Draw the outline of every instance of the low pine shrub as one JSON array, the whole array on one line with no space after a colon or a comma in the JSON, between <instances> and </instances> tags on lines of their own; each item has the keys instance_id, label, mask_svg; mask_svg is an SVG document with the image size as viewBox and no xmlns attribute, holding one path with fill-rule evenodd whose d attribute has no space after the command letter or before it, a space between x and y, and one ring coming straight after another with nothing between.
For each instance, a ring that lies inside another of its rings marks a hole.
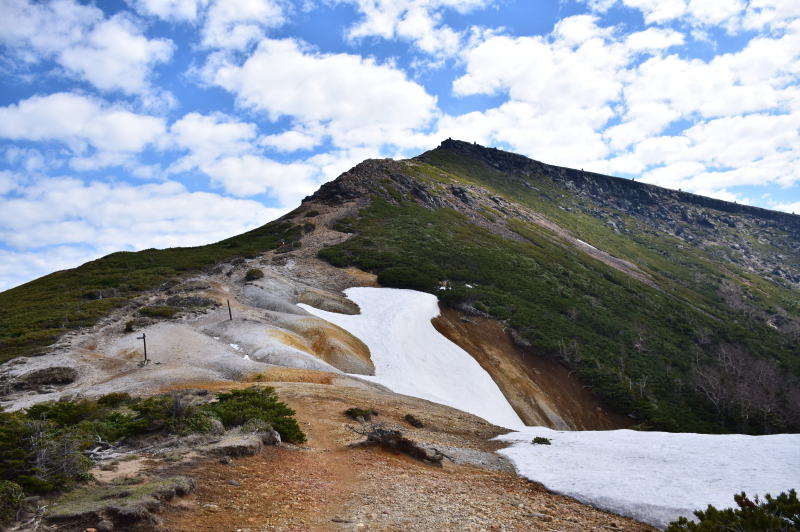
<instances>
[{"instance_id":1,"label":"low pine shrub","mask_svg":"<svg viewBox=\"0 0 800 532\"><path fill-rule=\"evenodd\" d=\"M98 438L112 443L151 434L179 434L221 432L224 426L230 428L249 423L248 427L273 427L284 441L303 442L306 438L294 417L294 411L278 399L272 388L253 388L219 394L216 403L199 398L204 394L180 392L135 399L124 393L112 393L95 400L64 401L40 403L20 412L0 412L0 519L6 505L5 490L17 485L26 493L46 493L67 488L76 482L85 480L91 464L84 452L97 444Z\"/></svg>"},{"instance_id":2,"label":"low pine shrub","mask_svg":"<svg viewBox=\"0 0 800 532\"><path fill-rule=\"evenodd\" d=\"M438 280L432 276L419 270L408 267L390 267L381 271L378 275L378 282L382 285L387 287L406 288L424 291L433 291L438 284Z\"/></svg>"},{"instance_id":3,"label":"low pine shrub","mask_svg":"<svg viewBox=\"0 0 800 532\"><path fill-rule=\"evenodd\" d=\"M145 316L153 318L172 318L178 311L178 309L170 306L158 305L160 306L151 306L143 307L139 309L139 313Z\"/></svg>"},{"instance_id":4,"label":"low pine shrub","mask_svg":"<svg viewBox=\"0 0 800 532\"><path fill-rule=\"evenodd\" d=\"M22 488L17 484L10 481L0 480L0 527L10 523L14 518L17 511L23 500L24 496Z\"/></svg>"},{"instance_id":5,"label":"low pine shrub","mask_svg":"<svg viewBox=\"0 0 800 532\"><path fill-rule=\"evenodd\" d=\"M211 412L228 428L242 425L252 419L259 419L271 424L274 429L280 434L283 441L302 443L306 440L305 436L294 417L295 412L284 403L278 400L273 388L267 387L251 387L243 390L233 390L227 393L219 393L217 402L205 405L206 409Z\"/></svg>"},{"instance_id":6,"label":"low pine shrub","mask_svg":"<svg viewBox=\"0 0 800 532\"><path fill-rule=\"evenodd\" d=\"M532 441L532 444L543 445L551 445L551 441L549 438L536 436Z\"/></svg>"},{"instance_id":7,"label":"low pine shrub","mask_svg":"<svg viewBox=\"0 0 800 532\"><path fill-rule=\"evenodd\" d=\"M800 503L796 492L793 488L787 493L782 493L775 497L767 494L762 502L757 496L752 500L743 492L733 497L738 507L719 510L710 504L705 511L694 511L698 522L693 522L683 517L673 522L666 528L666 532L681 532L685 531L700 532L710 532L723 530L740 531L758 531L787 532L800 530Z\"/></svg>"},{"instance_id":8,"label":"low pine shrub","mask_svg":"<svg viewBox=\"0 0 800 532\"><path fill-rule=\"evenodd\" d=\"M255 268L248 270L245 275L245 281L252 281L263 278L264 274L262 270Z\"/></svg>"}]
</instances>

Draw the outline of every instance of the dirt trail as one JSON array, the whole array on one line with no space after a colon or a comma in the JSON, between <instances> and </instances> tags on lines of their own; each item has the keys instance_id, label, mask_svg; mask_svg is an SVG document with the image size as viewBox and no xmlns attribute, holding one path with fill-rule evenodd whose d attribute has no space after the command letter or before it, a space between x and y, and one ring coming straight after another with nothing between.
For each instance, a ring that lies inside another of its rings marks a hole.
<instances>
[{"instance_id":1,"label":"dirt trail","mask_svg":"<svg viewBox=\"0 0 800 532\"><path fill-rule=\"evenodd\" d=\"M610 530L651 531L651 527L585 506L569 498L553 495L539 485L505 471L494 471L446 463L441 469L375 448L348 448L347 444L361 439L344 428L349 421L341 412L352 406L371 407L381 412L376 421L402 427L413 440L485 451L496 449L501 445L488 439L504 431L468 414L419 399L383 392L331 385L298 382L272 383L281 398L294 408L309 441L302 446L272 447L255 456L238 459L231 466L208 460L183 470L195 478L198 492L168 507L162 515L166 528L176 531L349 530ZM412 429L401 420L409 412L426 422L424 429Z\"/></svg>"}]
</instances>

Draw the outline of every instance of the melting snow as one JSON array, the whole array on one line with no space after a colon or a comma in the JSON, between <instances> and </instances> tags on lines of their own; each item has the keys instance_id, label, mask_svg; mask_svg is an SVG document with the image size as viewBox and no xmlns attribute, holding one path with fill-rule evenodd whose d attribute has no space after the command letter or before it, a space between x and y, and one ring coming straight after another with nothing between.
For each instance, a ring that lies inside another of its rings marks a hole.
<instances>
[{"instance_id":1,"label":"melting snow","mask_svg":"<svg viewBox=\"0 0 800 532\"><path fill-rule=\"evenodd\" d=\"M384 385L396 392L444 404L479 416L497 425L512 428L520 428L524 425L489 374L483 370L473 357L442 335L433 326L430 320L439 314L438 301L434 295L410 290L365 288L351 288L346 291L347 296L361 307L361 315L348 315L323 311L306 305L299 305L314 314L345 329L360 339L369 347L375 370L375 377L365 377Z\"/></svg>"},{"instance_id":2,"label":"melting snow","mask_svg":"<svg viewBox=\"0 0 800 532\"><path fill-rule=\"evenodd\" d=\"M583 245L592 249L598 250L597 249L597 248L588 243L583 241L579 239L575 239L578 240L576 241Z\"/></svg>"},{"instance_id":3,"label":"melting snow","mask_svg":"<svg viewBox=\"0 0 800 532\"><path fill-rule=\"evenodd\" d=\"M732 495L745 491L750 495L776 494L800 486L800 435L788 434L761 436L650 432L626 430L604 431L555 431L542 427L529 427L518 432L500 436L500 440L514 442L511 447L498 451L513 461L521 475L541 483L553 491L571 496L585 503L662 527L681 516L692 518L694 509L705 509L709 503L719 508L735 506ZM535 445L530 442L536 436L551 438L552 445Z\"/></svg>"},{"instance_id":4,"label":"melting snow","mask_svg":"<svg viewBox=\"0 0 800 532\"><path fill-rule=\"evenodd\" d=\"M230 343L229 346L233 348L233 349L238 351L242 349L241 348L238 344L232 343Z\"/></svg>"},{"instance_id":5,"label":"melting snow","mask_svg":"<svg viewBox=\"0 0 800 532\"><path fill-rule=\"evenodd\" d=\"M441 403L479 416L495 424L520 430L497 438L512 444L501 452L514 462L519 474L586 503L662 527L679 516L693 517L692 511L713 504L719 508L733 506L733 494L745 491L750 495L776 493L800 486L800 434L760 436L624 431L555 431L542 427L525 427L491 378L470 355L438 333L429 321L439 313L436 296L408 290L365 288L350 288L345 293L361 307L361 315L337 314L302 305L306 310L347 330L365 342L370 349L376 373L371 379L397 392ZM536 436L551 438L552 445L535 445L530 442Z\"/></svg>"}]
</instances>

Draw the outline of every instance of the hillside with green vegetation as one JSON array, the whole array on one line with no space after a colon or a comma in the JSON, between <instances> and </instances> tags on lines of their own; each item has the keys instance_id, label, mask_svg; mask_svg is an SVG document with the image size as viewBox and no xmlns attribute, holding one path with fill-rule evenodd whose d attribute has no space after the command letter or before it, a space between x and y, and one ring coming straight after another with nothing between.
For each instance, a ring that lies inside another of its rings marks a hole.
<instances>
[{"instance_id":1,"label":"hillside with green vegetation","mask_svg":"<svg viewBox=\"0 0 800 532\"><path fill-rule=\"evenodd\" d=\"M499 150L448 140L436 149L406 161L367 160L323 187L292 214L242 235L206 246L117 253L0 293L0 363L18 356L44 354L66 332L93 325L120 306L141 306L144 296L178 282L180 277L269 252L291 252L301 246L305 232L315 230L303 213L333 213L333 228L350 236L318 252L321 258L338 267L355 266L374 273L382 285L412 288L436 294L443 304L474 315L494 317L508 325L516 342L533 356L546 356L560 361L613 410L631 416L641 427L680 431L768 433L800 429L800 217L711 199L622 179L548 165ZM143 311L170 317L175 309L150 306Z\"/></svg>"},{"instance_id":2,"label":"hillside with green vegetation","mask_svg":"<svg viewBox=\"0 0 800 532\"><path fill-rule=\"evenodd\" d=\"M319 256L339 267L353 265L377 273L380 284L434 292L445 305L503 320L513 329L520 343L540 354L559 358L615 410L630 414L644 426L679 431L763 433L800 429L800 351L800 303L797 286L799 217L737 206L717 205L722 202L633 183L635 194L662 195L654 209L621 208L618 202L604 200L602 193L587 194L562 172L516 155L452 141L399 167L395 165L370 181L357 169L320 191L315 200L325 202L368 194L372 199L356 215L339 220L337 229L354 235L345 242L322 250ZM537 213L578 239L637 266L647 283L585 253L546 224L536 223L526 213ZM754 260L736 260L730 242L759 244ZM685 213L665 222L651 215L664 209ZM766 264L772 276L761 273Z\"/></svg>"},{"instance_id":3,"label":"hillside with green vegetation","mask_svg":"<svg viewBox=\"0 0 800 532\"><path fill-rule=\"evenodd\" d=\"M93 325L112 310L128 303L134 298L165 283L173 282L182 275L240 257L249 258L272 249L294 249L302 232L302 227L285 220L278 220L243 234L210 245L186 248L150 249L137 252L118 252L87 263L77 268L56 272L25 284L0 293L0 364L17 356L28 356L41 353L67 331Z\"/></svg>"}]
</instances>

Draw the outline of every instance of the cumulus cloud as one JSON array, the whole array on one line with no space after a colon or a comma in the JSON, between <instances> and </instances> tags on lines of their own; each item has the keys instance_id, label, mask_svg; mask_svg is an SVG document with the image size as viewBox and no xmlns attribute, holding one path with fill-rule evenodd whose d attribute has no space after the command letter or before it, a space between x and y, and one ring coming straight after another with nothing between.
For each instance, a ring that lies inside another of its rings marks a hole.
<instances>
[{"instance_id":1,"label":"cumulus cloud","mask_svg":"<svg viewBox=\"0 0 800 532\"><path fill-rule=\"evenodd\" d=\"M413 130L425 127L436 114L436 99L428 94L422 86L408 79L404 72L391 66L380 64L371 59L351 54L325 54L305 49L301 43L292 39L275 40L267 39L241 64L225 59L216 64L212 62L207 69L207 77L214 83L233 93L241 105L263 112L274 121L286 116L303 128L325 133L337 147L349 147L364 144L387 144L406 145Z\"/></svg>"},{"instance_id":2,"label":"cumulus cloud","mask_svg":"<svg viewBox=\"0 0 800 532\"><path fill-rule=\"evenodd\" d=\"M167 20L182 21L195 21L198 17L205 6L208 2L207 0L129 0L128 3L142 14L154 16Z\"/></svg>"},{"instance_id":3,"label":"cumulus cloud","mask_svg":"<svg viewBox=\"0 0 800 532\"><path fill-rule=\"evenodd\" d=\"M626 35L617 28L600 26L594 16L579 15L560 20L549 36L525 37L494 35L463 53L465 73L453 82L453 93L464 96L479 94L506 97L496 107L455 116L444 116L437 125L440 135L505 146L549 162L599 171L642 176L646 181L727 198L731 187L771 182L787 187L799 181L800 140L797 121L800 116L800 98L797 85L800 74L800 23L773 35L753 37L741 50L718 55L709 60L686 58L670 49L685 43L685 35L673 29L653 27ZM637 6L665 10L669 5L641 2ZM699 9L698 4L685 3L686 10Z\"/></svg>"},{"instance_id":4,"label":"cumulus cloud","mask_svg":"<svg viewBox=\"0 0 800 532\"><path fill-rule=\"evenodd\" d=\"M149 79L151 69L155 64L165 62L171 57L173 50L172 42L165 39L149 39L143 36L140 31L130 19L123 15L117 15L96 25L83 41L67 48L59 54L59 61L64 67L80 76L101 90L119 90L128 94L145 94L151 89Z\"/></svg>"},{"instance_id":5,"label":"cumulus cloud","mask_svg":"<svg viewBox=\"0 0 800 532\"><path fill-rule=\"evenodd\" d=\"M280 26L285 22L284 2L277 0L219 0L211 5L208 11L205 24L202 31L202 41L205 46L213 48L220 48L243 49L249 45L264 38L268 28Z\"/></svg>"},{"instance_id":6,"label":"cumulus cloud","mask_svg":"<svg viewBox=\"0 0 800 532\"><path fill-rule=\"evenodd\" d=\"M316 188L318 182L314 179L318 168L302 162L285 164L269 159L262 154L257 139L257 127L253 124L238 121L220 113L209 115L190 113L173 123L170 129L170 143L186 153L167 170L171 173L190 171L196 169L209 176L213 185L223 188L226 192L240 197L268 194L278 199L282 205L293 205Z\"/></svg>"},{"instance_id":7,"label":"cumulus cloud","mask_svg":"<svg viewBox=\"0 0 800 532\"><path fill-rule=\"evenodd\" d=\"M410 41L419 49L429 54L440 55L454 55L459 49L467 33L457 31L442 22L444 10L454 10L464 13L492 4L492 0L338 0L342 2L354 6L363 17L347 30L348 37L355 40L367 37L378 37L384 39L400 39Z\"/></svg>"},{"instance_id":8,"label":"cumulus cloud","mask_svg":"<svg viewBox=\"0 0 800 532\"><path fill-rule=\"evenodd\" d=\"M73 0L52 0L46 3L35 3L24 0L3 0L0 6L0 41L18 58L28 63L35 63L47 59L53 59L71 75L88 82L101 90L146 96L153 104L168 97L155 95L150 80L153 67L170 59L174 45L169 39L148 39L132 17L123 13L107 18L99 8L81 5Z\"/></svg>"},{"instance_id":9,"label":"cumulus cloud","mask_svg":"<svg viewBox=\"0 0 800 532\"><path fill-rule=\"evenodd\" d=\"M525 153L559 164L579 165L604 157L608 151L599 131L614 114L611 106L619 97L623 88L624 71L630 60L630 49L615 41L612 29L598 26L594 17L585 14L564 19L558 23L550 37L523 37L493 36L464 53L465 74L453 82L453 92L458 95L488 94L508 94L508 100L496 108L455 117L448 117L439 122L443 136L467 134L469 140L506 144Z\"/></svg>"},{"instance_id":10,"label":"cumulus cloud","mask_svg":"<svg viewBox=\"0 0 800 532\"><path fill-rule=\"evenodd\" d=\"M84 182L73 177L40 179L36 184L20 190L18 195L3 200L3 207L0 211L0 237L11 249L1 250L0 289L19 283L57 268L76 266L82 262L109 252L122 249L135 250L151 247L191 246L214 242L264 224L286 212L286 208L269 208L256 201L230 198L207 192L190 192L182 185L173 181L135 186L123 183ZM45 255L52 258L47 262L36 258ZM28 264L16 270L8 265Z\"/></svg>"},{"instance_id":11,"label":"cumulus cloud","mask_svg":"<svg viewBox=\"0 0 800 532\"><path fill-rule=\"evenodd\" d=\"M108 152L137 152L158 139L165 131L164 119L158 117L136 114L121 108L110 106L98 100L73 93L57 93L46 96L35 96L15 104L0 108L0 137L16 140L47 141L59 141L69 146L76 152L83 152L89 147Z\"/></svg>"}]
</instances>

